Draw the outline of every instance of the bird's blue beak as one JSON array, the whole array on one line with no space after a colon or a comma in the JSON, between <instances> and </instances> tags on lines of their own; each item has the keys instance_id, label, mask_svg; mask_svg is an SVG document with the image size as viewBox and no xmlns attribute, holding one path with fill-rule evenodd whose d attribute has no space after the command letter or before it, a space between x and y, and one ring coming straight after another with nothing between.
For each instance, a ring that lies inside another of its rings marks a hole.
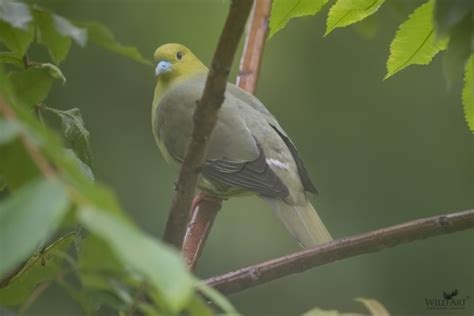
<instances>
[{"instance_id":1,"label":"bird's blue beak","mask_svg":"<svg viewBox=\"0 0 474 316\"><path fill-rule=\"evenodd\" d=\"M166 61L160 61L157 65L155 69L155 73L157 77L158 76L169 71L170 71L172 66L170 62Z\"/></svg>"}]
</instances>

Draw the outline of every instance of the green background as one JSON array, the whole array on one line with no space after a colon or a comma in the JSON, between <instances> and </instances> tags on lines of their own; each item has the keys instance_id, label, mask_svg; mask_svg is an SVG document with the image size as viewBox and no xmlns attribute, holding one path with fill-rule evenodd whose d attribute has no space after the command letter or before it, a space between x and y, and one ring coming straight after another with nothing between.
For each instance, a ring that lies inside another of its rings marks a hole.
<instances>
[{"instance_id":1,"label":"green background","mask_svg":"<svg viewBox=\"0 0 474 316\"><path fill-rule=\"evenodd\" d=\"M366 30L378 24L374 38L367 40L354 28L337 30L323 39L328 6L316 16L291 20L287 27L267 42L257 94L295 141L320 194L311 199L334 237L344 237L419 218L473 207L473 140L464 121L460 96L460 80L448 91L442 72L442 59L439 55L429 67L413 66L383 82L390 43L398 26L421 1L393 0L383 6L375 19L364 24ZM364 308L351 300L356 297L368 297L380 300L393 315L472 315L474 308L474 241L472 232L461 232L399 246L382 252L351 258L259 286L231 296L232 303L245 315L297 315L314 307L364 312ZM150 116L155 77L152 69L92 46L81 48L75 46L61 68L68 80L63 88L58 82L46 104L61 108L80 107L91 136L94 172L98 180L111 186L130 215L146 231L160 237L163 231L177 174L166 165L153 140ZM209 64L227 12L229 1L147 1L141 0L59 1L36 2L68 18L78 21L95 20L107 24L121 42L135 46L148 58L161 43L182 42ZM234 199L226 202L216 221L197 271L198 276L205 278L300 249L263 202L254 197ZM61 289L54 289L31 309L33 315L81 315L80 309ZM460 290L459 299L470 295L465 310L431 311L426 309L424 298L442 298L442 291ZM31 55L46 58L45 50L37 49ZM230 78L235 78L235 68Z\"/></svg>"}]
</instances>

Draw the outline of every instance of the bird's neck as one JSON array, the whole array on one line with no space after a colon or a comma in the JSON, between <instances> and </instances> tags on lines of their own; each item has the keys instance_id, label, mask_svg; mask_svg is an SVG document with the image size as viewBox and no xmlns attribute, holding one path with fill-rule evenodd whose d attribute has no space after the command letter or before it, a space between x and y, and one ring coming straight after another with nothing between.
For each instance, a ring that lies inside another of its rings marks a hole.
<instances>
[{"instance_id":1,"label":"bird's neck","mask_svg":"<svg viewBox=\"0 0 474 316\"><path fill-rule=\"evenodd\" d=\"M200 74L206 73L209 70L203 65L198 65L193 69L186 69L186 73L181 73L181 69L176 71L176 73L170 73L167 77L167 74L159 77L155 88L154 95L154 101L162 100L161 99L165 92L169 91L173 87L181 82Z\"/></svg>"}]
</instances>

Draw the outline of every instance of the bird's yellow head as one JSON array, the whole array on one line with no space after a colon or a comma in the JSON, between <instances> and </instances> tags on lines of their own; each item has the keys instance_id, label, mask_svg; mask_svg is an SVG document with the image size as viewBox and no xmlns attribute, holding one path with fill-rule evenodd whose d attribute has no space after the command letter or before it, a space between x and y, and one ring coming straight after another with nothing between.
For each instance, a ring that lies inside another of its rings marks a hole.
<instances>
[{"instance_id":1,"label":"bird's yellow head","mask_svg":"<svg viewBox=\"0 0 474 316\"><path fill-rule=\"evenodd\" d=\"M207 67L186 47L180 44L170 43L161 46L154 52L154 60L158 63L155 69L155 73L159 80L168 81L207 71Z\"/></svg>"}]
</instances>

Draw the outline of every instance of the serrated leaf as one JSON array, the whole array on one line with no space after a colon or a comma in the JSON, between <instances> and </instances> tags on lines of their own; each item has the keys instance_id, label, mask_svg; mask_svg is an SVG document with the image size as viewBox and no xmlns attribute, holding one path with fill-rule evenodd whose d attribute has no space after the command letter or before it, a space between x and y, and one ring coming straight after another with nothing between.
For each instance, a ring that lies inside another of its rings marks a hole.
<instances>
[{"instance_id":1,"label":"serrated leaf","mask_svg":"<svg viewBox=\"0 0 474 316\"><path fill-rule=\"evenodd\" d=\"M123 45L116 40L112 32L105 26L99 23L95 22L85 22L80 24L82 26L86 28L88 32L89 40L93 42L97 45L103 48L125 57L127 57L139 63L151 66L153 64L141 55L137 48Z\"/></svg>"},{"instance_id":2,"label":"serrated leaf","mask_svg":"<svg viewBox=\"0 0 474 316\"><path fill-rule=\"evenodd\" d=\"M14 140L18 135L21 129L21 127L17 123L10 121L4 119L4 118L0 117L0 146L10 142Z\"/></svg>"},{"instance_id":3,"label":"serrated leaf","mask_svg":"<svg viewBox=\"0 0 474 316\"><path fill-rule=\"evenodd\" d=\"M25 70L12 72L9 77L16 94L17 98L21 100L26 105L32 107L42 102L48 95L54 79L50 74L49 69L35 67L31 67Z\"/></svg>"},{"instance_id":4,"label":"serrated leaf","mask_svg":"<svg viewBox=\"0 0 474 316\"><path fill-rule=\"evenodd\" d=\"M8 198L0 203L0 249L2 249L2 260L0 260L0 276L7 272L29 256L41 242L45 241L56 229L67 210L69 202L65 191L59 183L48 180L41 179L30 182L15 192ZM23 238L18 238L18 232L28 232Z\"/></svg>"},{"instance_id":5,"label":"serrated leaf","mask_svg":"<svg viewBox=\"0 0 474 316\"><path fill-rule=\"evenodd\" d=\"M327 22L326 31L324 36L328 35L330 32L336 28L347 26L362 20L371 15L375 13L381 6L385 0L338 0L331 8L328 14Z\"/></svg>"},{"instance_id":6,"label":"serrated leaf","mask_svg":"<svg viewBox=\"0 0 474 316\"><path fill-rule=\"evenodd\" d=\"M448 40L447 38L438 39L435 35L432 14L433 16L433 0L430 0L416 9L409 17L406 21L401 24L395 36L390 45L390 55L387 64L387 73L384 80L392 76L396 73L410 65L416 64L423 65L429 64L434 56L440 51L446 48Z\"/></svg>"},{"instance_id":7,"label":"serrated leaf","mask_svg":"<svg viewBox=\"0 0 474 316\"><path fill-rule=\"evenodd\" d=\"M441 36L448 34L454 26L455 26L460 22L468 15L472 12L473 8L473 4L472 0L435 0L434 16L435 20L435 28L438 35ZM472 29L472 23L471 26Z\"/></svg>"},{"instance_id":8,"label":"serrated leaf","mask_svg":"<svg viewBox=\"0 0 474 316\"><path fill-rule=\"evenodd\" d=\"M23 57L34 38L34 29L32 25L28 25L25 30L16 28L7 23L3 21L0 21L0 42L3 42L7 48L19 58Z\"/></svg>"},{"instance_id":9,"label":"serrated leaf","mask_svg":"<svg viewBox=\"0 0 474 316\"><path fill-rule=\"evenodd\" d=\"M123 265L119 262L108 244L94 235L88 235L85 239L78 255L78 268L81 272L79 276L83 290L83 295L79 297L78 301L82 306L84 310L97 310L100 306L109 304L114 299L118 304L118 299L111 285L112 279L126 276L128 272L124 269Z\"/></svg>"},{"instance_id":10,"label":"serrated leaf","mask_svg":"<svg viewBox=\"0 0 474 316\"><path fill-rule=\"evenodd\" d=\"M272 4L270 20L270 28L269 39L276 33L280 30L284 28L289 21L292 18L310 15L313 15L320 11L323 6L327 3L327 0L274 0Z\"/></svg>"},{"instance_id":11,"label":"serrated leaf","mask_svg":"<svg viewBox=\"0 0 474 316\"><path fill-rule=\"evenodd\" d=\"M35 24L37 28L37 39L39 43L45 45L48 49L52 59L55 63L59 63L65 59L69 52L71 45L72 41L70 37L64 35L58 32L56 24L54 20L53 14L44 10L39 9L35 9L33 12Z\"/></svg>"},{"instance_id":12,"label":"serrated leaf","mask_svg":"<svg viewBox=\"0 0 474 316\"><path fill-rule=\"evenodd\" d=\"M37 285L45 281L54 280L61 271L63 259L62 254L67 251L73 242L74 236L70 234L56 240L42 251L28 259L24 266L16 273L4 287L0 287L0 305L11 306L15 306L23 303L35 289Z\"/></svg>"},{"instance_id":13,"label":"serrated leaf","mask_svg":"<svg viewBox=\"0 0 474 316\"><path fill-rule=\"evenodd\" d=\"M381 303L374 299L362 298L355 298L354 301L362 303L370 312L370 315L375 316L390 316L390 314L387 310Z\"/></svg>"},{"instance_id":14,"label":"serrated leaf","mask_svg":"<svg viewBox=\"0 0 474 316\"><path fill-rule=\"evenodd\" d=\"M86 30L82 28L76 26L69 21L65 18L55 14L52 15L53 22L57 32L64 36L69 37L75 41L79 46L84 47L88 39L88 35Z\"/></svg>"},{"instance_id":15,"label":"serrated leaf","mask_svg":"<svg viewBox=\"0 0 474 316\"><path fill-rule=\"evenodd\" d=\"M9 24L13 27L22 29L26 29L29 23L32 19L28 6L23 3L15 2L7 0L0 0L0 20L1 20Z\"/></svg>"},{"instance_id":16,"label":"serrated leaf","mask_svg":"<svg viewBox=\"0 0 474 316\"><path fill-rule=\"evenodd\" d=\"M77 107L69 110L59 110L50 108L46 108L56 114L61 118L62 127L65 138L68 144L78 157L82 161L90 167L92 161L91 157L90 144L89 138L90 134L85 127L84 121L80 111Z\"/></svg>"},{"instance_id":17,"label":"serrated leaf","mask_svg":"<svg viewBox=\"0 0 474 316\"><path fill-rule=\"evenodd\" d=\"M78 217L80 221L90 232L103 240L110 246L114 253L121 262L137 273L154 288L165 298L165 302L174 313L185 307L191 297L193 282L183 261L177 253L167 246L140 231L129 223L112 216L96 209L88 208L83 208L78 211Z\"/></svg>"},{"instance_id":18,"label":"serrated leaf","mask_svg":"<svg viewBox=\"0 0 474 316\"><path fill-rule=\"evenodd\" d=\"M464 112L468 127L471 132L474 132L474 55L471 55L465 67L464 81L464 85L462 93L462 99L464 107Z\"/></svg>"}]
</instances>

